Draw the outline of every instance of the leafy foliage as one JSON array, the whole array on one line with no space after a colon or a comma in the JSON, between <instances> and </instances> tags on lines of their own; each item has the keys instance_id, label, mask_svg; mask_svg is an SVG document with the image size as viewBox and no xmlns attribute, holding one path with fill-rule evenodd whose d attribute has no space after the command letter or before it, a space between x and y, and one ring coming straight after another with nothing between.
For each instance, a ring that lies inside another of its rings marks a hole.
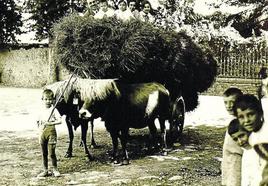
<instances>
[{"instance_id":1,"label":"leafy foliage","mask_svg":"<svg viewBox=\"0 0 268 186\"><path fill-rule=\"evenodd\" d=\"M156 81L165 85L169 90L173 99L182 94L186 101L186 110L193 110L197 105L198 92L203 92L212 84L216 75L216 62L210 53L196 45L189 36L182 32L178 33L157 28L150 24L145 23L138 20L133 20L129 22L122 22L115 18L99 19L95 19L91 17L83 17L75 15L65 17L56 24L53 30L55 34L53 44L55 51L56 59L70 70L73 71L76 67L89 73L91 78L119 78L124 81L134 83Z\"/></svg>"},{"instance_id":2,"label":"leafy foliage","mask_svg":"<svg viewBox=\"0 0 268 186\"><path fill-rule=\"evenodd\" d=\"M21 16L21 12L20 11L16 6L14 0L0 0L0 25L0 49L4 47L9 43L13 43L17 41L16 40L15 35L21 33L20 26L22 26Z\"/></svg>"},{"instance_id":3,"label":"leafy foliage","mask_svg":"<svg viewBox=\"0 0 268 186\"><path fill-rule=\"evenodd\" d=\"M36 36L39 40L52 37L51 36L51 29L53 24L58 20L69 13L70 13L71 9L80 11L84 8L82 3L79 1L76 2L76 4L69 4L70 0L26 0L24 4L25 6L26 11L32 14L30 18L28 19L34 20L34 24L33 22L29 27L31 32L32 31L36 31Z\"/></svg>"}]
</instances>

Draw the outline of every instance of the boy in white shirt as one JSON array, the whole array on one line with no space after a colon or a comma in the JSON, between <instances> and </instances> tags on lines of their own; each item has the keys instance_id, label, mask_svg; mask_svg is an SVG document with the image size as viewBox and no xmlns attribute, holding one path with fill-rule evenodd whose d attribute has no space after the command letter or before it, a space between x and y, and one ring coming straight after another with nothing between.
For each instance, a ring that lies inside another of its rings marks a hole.
<instances>
[{"instance_id":1,"label":"boy in white shirt","mask_svg":"<svg viewBox=\"0 0 268 186\"><path fill-rule=\"evenodd\" d=\"M60 174L57 167L57 160L55 151L56 147L57 139L57 135L55 125L61 124L61 117L58 111L54 106L53 108L54 99L54 95L51 89L45 89L43 92L42 96L42 100L44 104L44 106L40 111L39 118L38 116L37 123L38 127L40 131L39 142L41 146L42 156L43 166L44 170L37 176L40 177L45 177L49 175L48 170L48 154L50 155L52 162L53 169L52 172L55 177L59 177L61 175Z\"/></svg>"},{"instance_id":2,"label":"boy in white shirt","mask_svg":"<svg viewBox=\"0 0 268 186\"><path fill-rule=\"evenodd\" d=\"M228 133L228 131L226 131L224 140L223 149L223 156L221 165L222 175L222 185L227 186L241 186L241 164L243 151L241 147L234 141ZM226 90L223 94L223 98L226 110L230 115L230 120L226 122L229 124L231 120L235 118L234 116L234 112L233 108L235 100L240 96L243 94L241 90L235 87L231 87Z\"/></svg>"}]
</instances>

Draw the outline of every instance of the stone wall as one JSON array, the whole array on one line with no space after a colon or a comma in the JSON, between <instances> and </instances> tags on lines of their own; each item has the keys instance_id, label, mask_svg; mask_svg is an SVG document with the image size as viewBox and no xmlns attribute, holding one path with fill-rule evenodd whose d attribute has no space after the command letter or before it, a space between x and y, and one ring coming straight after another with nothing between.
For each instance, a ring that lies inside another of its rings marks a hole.
<instances>
[{"instance_id":1,"label":"stone wall","mask_svg":"<svg viewBox=\"0 0 268 186\"><path fill-rule=\"evenodd\" d=\"M0 83L6 86L39 88L43 86L48 83L52 82L58 79L61 79L68 74L65 69L60 68L60 72L55 72L55 67L51 51L51 49L47 48L33 48L27 50L23 49L7 51L0 51ZM59 68L56 69L59 70ZM57 73L57 75L54 74Z\"/></svg>"},{"instance_id":2,"label":"stone wall","mask_svg":"<svg viewBox=\"0 0 268 186\"><path fill-rule=\"evenodd\" d=\"M0 80L1 84L8 86L23 87L33 87L38 88L43 86L54 81L65 79L69 76L68 72L64 67L56 65L53 60L53 53L52 49L46 48L34 48L29 50L21 49L20 50L4 51L0 52ZM240 88L245 93L251 93L256 94L258 88L260 84L260 80L254 79L230 78L217 78L215 82L206 92L201 93L207 95L221 95L228 88L232 86Z\"/></svg>"},{"instance_id":3,"label":"stone wall","mask_svg":"<svg viewBox=\"0 0 268 186\"><path fill-rule=\"evenodd\" d=\"M240 88L243 92L244 93L250 93L256 95L257 93L258 88L261 84L261 81L257 79L249 79L231 78L216 78L216 80L214 83L206 92L205 92L201 94L210 95L222 95L225 90L230 87L235 87Z\"/></svg>"}]
</instances>

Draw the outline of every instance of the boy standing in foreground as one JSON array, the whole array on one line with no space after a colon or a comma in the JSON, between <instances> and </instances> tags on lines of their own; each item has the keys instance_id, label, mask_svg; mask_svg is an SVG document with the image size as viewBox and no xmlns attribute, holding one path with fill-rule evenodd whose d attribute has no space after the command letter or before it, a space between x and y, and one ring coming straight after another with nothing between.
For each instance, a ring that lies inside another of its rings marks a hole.
<instances>
[{"instance_id":1,"label":"boy standing in foreground","mask_svg":"<svg viewBox=\"0 0 268 186\"><path fill-rule=\"evenodd\" d=\"M54 99L54 95L52 91L53 90L47 89L45 91L44 89L42 96L42 100L44 104L44 107L40 110L40 114L38 118L37 123L38 127L40 130L39 142L41 146L42 156L43 166L44 170L37 176L40 177L45 177L49 175L48 170L48 152L51 158L53 168L52 172L55 177L59 177L61 175L60 174L57 167L57 160L55 151L56 147L57 139L57 135L55 125L61 124L61 117L57 109L53 107Z\"/></svg>"},{"instance_id":2,"label":"boy standing in foreground","mask_svg":"<svg viewBox=\"0 0 268 186\"><path fill-rule=\"evenodd\" d=\"M227 186L241 186L241 163L243 151L241 147L236 143L228 133L226 130L223 147L223 155L221 167L222 173L222 185ZM224 103L227 111L232 117L231 120L234 119L234 103L237 98L243 94L241 90L237 88L228 88L223 94ZM230 123L230 121L227 122Z\"/></svg>"}]
</instances>

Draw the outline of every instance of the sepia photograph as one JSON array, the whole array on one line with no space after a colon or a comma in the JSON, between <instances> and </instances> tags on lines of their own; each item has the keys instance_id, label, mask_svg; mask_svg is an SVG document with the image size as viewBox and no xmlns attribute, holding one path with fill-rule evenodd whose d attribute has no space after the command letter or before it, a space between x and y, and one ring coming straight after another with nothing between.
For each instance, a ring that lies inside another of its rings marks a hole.
<instances>
[{"instance_id":1,"label":"sepia photograph","mask_svg":"<svg viewBox=\"0 0 268 186\"><path fill-rule=\"evenodd\" d=\"M268 14L268 0L0 0L0 162L0 186L69 186L73 185L82 186L244 186L268 186Z\"/></svg>"}]
</instances>

